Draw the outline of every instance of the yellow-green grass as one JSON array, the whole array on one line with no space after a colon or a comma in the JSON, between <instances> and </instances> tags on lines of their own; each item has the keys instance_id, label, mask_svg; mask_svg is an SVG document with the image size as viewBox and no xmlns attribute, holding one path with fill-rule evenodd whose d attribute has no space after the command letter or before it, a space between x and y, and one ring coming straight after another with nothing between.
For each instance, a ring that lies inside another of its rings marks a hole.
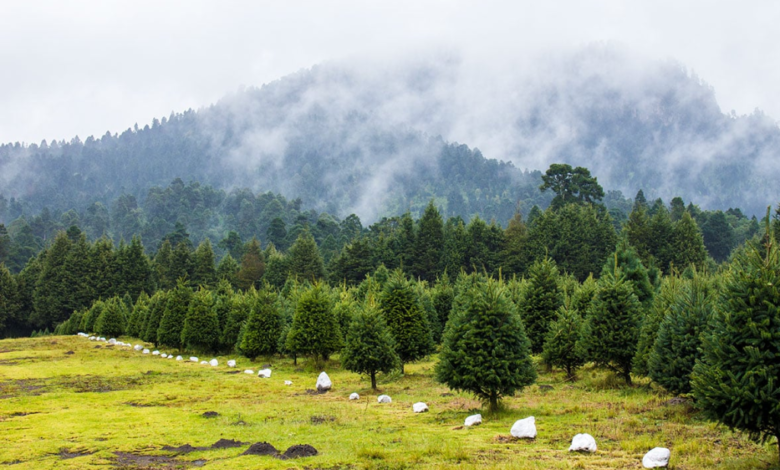
<instances>
[{"instance_id":1,"label":"yellow-green grass","mask_svg":"<svg viewBox=\"0 0 780 470\"><path fill-rule=\"evenodd\" d=\"M0 466L15 470L50 468L182 468L196 462L212 469L368 468L387 469L415 468L506 469L606 469L641 468L641 456L656 445L671 448L673 469L741 469L770 468L778 458L773 442L761 447L741 435L701 419L688 405L664 405L670 397L643 383L628 388L620 386L608 373L589 368L580 371L580 380L569 385L560 373L541 372L537 384L504 400L505 410L491 415L483 412L483 425L464 429L461 424L468 415L483 411L480 403L467 393L453 393L431 377L435 359L406 366L407 375L380 378L378 393L371 390L367 379L340 369L335 359L323 366L335 385L328 394L312 394L320 369L302 359L296 367L290 359L262 358L253 363L243 357L219 357L219 367L166 359L77 337L45 337L0 341ZM240 455L247 447L178 454L162 451L161 446L209 446L221 438L252 443L266 441L281 451L294 444L310 444L320 452L317 456L285 461L266 456ZM146 467L120 464L115 452L175 457L177 461ZM538 435L535 440L511 440L509 431L515 420L535 415ZM578 433L591 433L598 443L598 452L586 455L567 452L571 438ZM272 363L272 379L262 379L242 373L246 368L256 371L266 362ZM412 403L427 402L430 413L413 414ZM237 374L227 374L226 359L238 359ZM392 404L377 404L376 395L384 392L393 398ZM63 460L60 452L89 454ZM347 400L352 391L362 395L359 401ZM201 414L214 410L221 415L210 419ZM553 390L542 390L538 385L551 385Z\"/></svg>"}]
</instances>

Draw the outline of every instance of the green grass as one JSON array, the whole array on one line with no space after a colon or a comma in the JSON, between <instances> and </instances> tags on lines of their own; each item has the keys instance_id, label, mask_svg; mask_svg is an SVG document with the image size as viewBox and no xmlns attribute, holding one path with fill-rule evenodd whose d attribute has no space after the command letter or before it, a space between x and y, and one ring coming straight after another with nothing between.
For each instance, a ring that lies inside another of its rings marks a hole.
<instances>
[{"instance_id":1,"label":"green grass","mask_svg":"<svg viewBox=\"0 0 780 470\"><path fill-rule=\"evenodd\" d=\"M464 417L482 410L481 404L468 394L454 393L432 379L433 361L406 365L407 375L379 379L379 393L371 392L368 380L340 369L336 360L325 365L335 388L325 395L310 394L320 370L302 360L295 367L290 359L268 358L254 362L238 357L220 357L219 368L165 359L122 348L108 348L79 337L48 337L0 341L0 465L14 470L52 468L183 468L197 461L211 469L369 468L384 469L424 468L497 469L600 469L641 468L641 456L652 447L665 446L672 450L672 469L743 469L770 468L778 459L775 442L762 446L703 419L687 405L664 406L668 397L644 383L626 389L604 372L586 367L575 384L564 383L562 374L540 371L539 383L504 401L504 409L492 415L483 412L483 426L462 428ZM267 441L281 451L294 444L311 444L320 452L314 457L284 461L265 456L242 456L243 448L201 451L179 455L161 450L161 446L209 446L222 437L251 443ZM531 442L509 439L509 430L515 420L535 415L539 437ZM599 451L591 455L570 454L567 450L574 433L590 432L597 441ZM173 461L151 464L120 464L115 452L176 457ZM257 371L266 361L272 364L273 378L262 379L242 373L247 367ZM412 403L426 401L430 413L413 414ZM239 374L230 375L225 364L228 358L237 358ZM375 403L378 393L390 394L394 403L382 405ZM60 457L63 452L89 454L67 459ZM348 401L351 391L361 394L361 401ZM210 419L200 416L209 410L221 415ZM551 385L553 390L543 391L537 385Z\"/></svg>"}]
</instances>

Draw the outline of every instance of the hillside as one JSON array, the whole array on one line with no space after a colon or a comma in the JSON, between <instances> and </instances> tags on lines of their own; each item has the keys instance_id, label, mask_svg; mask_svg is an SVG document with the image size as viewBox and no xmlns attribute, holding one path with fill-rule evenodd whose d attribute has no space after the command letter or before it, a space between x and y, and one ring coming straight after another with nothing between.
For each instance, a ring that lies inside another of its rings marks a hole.
<instances>
[{"instance_id":1,"label":"hillside","mask_svg":"<svg viewBox=\"0 0 780 470\"><path fill-rule=\"evenodd\" d=\"M166 185L175 178L206 183L227 190L241 186L302 199L304 205L342 217L354 212L367 221L421 207L434 196L449 214L467 217L476 211L505 223L519 203L524 213L534 204L547 202L534 191L540 174L520 169L543 170L553 161L588 167L605 188L619 190L629 197L641 188L651 197L694 199L704 208L741 207L747 215L760 214L780 197L773 183L779 175L780 132L775 122L760 112L740 117L720 111L713 89L675 62L646 62L610 48L594 47L510 69L507 74L492 73L452 56L354 64L334 62L314 67L257 88L243 89L204 109L186 111L116 134L27 145L7 144L0 147L0 195L21 200L34 213L44 206L82 209L97 200L107 203L125 192L142 200L150 187ZM503 207L492 212L472 203L479 200ZM464 141L470 148L451 143Z\"/></svg>"}]
</instances>

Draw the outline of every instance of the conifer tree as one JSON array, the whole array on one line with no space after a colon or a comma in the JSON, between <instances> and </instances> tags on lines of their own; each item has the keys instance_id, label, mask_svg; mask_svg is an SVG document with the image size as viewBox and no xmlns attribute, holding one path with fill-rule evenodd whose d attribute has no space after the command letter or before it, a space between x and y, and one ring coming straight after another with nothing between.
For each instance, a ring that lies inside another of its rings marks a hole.
<instances>
[{"instance_id":1,"label":"conifer tree","mask_svg":"<svg viewBox=\"0 0 780 470\"><path fill-rule=\"evenodd\" d=\"M180 242L176 245L171 255L170 268L168 274L169 280L172 279L177 286L180 280L184 280L187 285L189 285L193 274L193 262L190 242L188 240Z\"/></svg>"},{"instance_id":2,"label":"conifer tree","mask_svg":"<svg viewBox=\"0 0 780 470\"><path fill-rule=\"evenodd\" d=\"M126 334L133 337L139 337L142 325L148 313L149 298L147 294L142 291L137 300L133 308L127 323Z\"/></svg>"},{"instance_id":3,"label":"conifer tree","mask_svg":"<svg viewBox=\"0 0 780 470\"><path fill-rule=\"evenodd\" d=\"M400 360L394 348L394 341L388 330L383 317L376 306L372 305L373 301L371 300L365 306L357 311L347 331L345 346L341 354L342 365L345 369L355 373L368 375L371 381L372 389L376 390L376 374L381 372L386 374L400 366Z\"/></svg>"},{"instance_id":4,"label":"conifer tree","mask_svg":"<svg viewBox=\"0 0 780 470\"><path fill-rule=\"evenodd\" d=\"M687 211L682 217L674 226L674 234L672 244L673 250L672 263L681 269L684 269L690 265L700 269L702 268L706 259L706 250L701 233L696 223Z\"/></svg>"},{"instance_id":5,"label":"conifer tree","mask_svg":"<svg viewBox=\"0 0 780 470\"><path fill-rule=\"evenodd\" d=\"M142 292L151 292L153 289L151 264L145 253L141 240L138 236L133 236L130 244L119 250L116 257L117 269L117 277L120 281L121 286L117 291L118 295L128 293L134 302Z\"/></svg>"},{"instance_id":6,"label":"conifer tree","mask_svg":"<svg viewBox=\"0 0 780 470\"><path fill-rule=\"evenodd\" d=\"M176 279L171 271L171 265L173 253L173 250L169 240L165 239L162 243L155 256L153 265L158 285L161 289L168 290L174 288L176 284Z\"/></svg>"},{"instance_id":7,"label":"conifer tree","mask_svg":"<svg viewBox=\"0 0 780 470\"><path fill-rule=\"evenodd\" d=\"M192 295L181 332L181 344L190 349L209 352L217 350L219 339L219 324L216 312L214 308L214 298L211 291L201 288Z\"/></svg>"},{"instance_id":8,"label":"conifer tree","mask_svg":"<svg viewBox=\"0 0 780 470\"><path fill-rule=\"evenodd\" d=\"M267 262L266 269L263 280L273 287L280 289L285 283L288 277L290 269L290 264L287 256L277 251L273 245L270 245L266 251L266 256Z\"/></svg>"},{"instance_id":9,"label":"conifer tree","mask_svg":"<svg viewBox=\"0 0 780 470\"><path fill-rule=\"evenodd\" d=\"M149 307L149 311L145 323L139 330L141 333L141 339L144 341L153 343L156 347L158 344L158 329L166 309L169 291L165 291L159 290L150 298Z\"/></svg>"},{"instance_id":10,"label":"conifer tree","mask_svg":"<svg viewBox=\"0 0 780 470\"><path fill-rule=\"evenodd\" d=\"M556 262L546 257L537 261L529 268L529 283L525 292L519 309L525 328L526 334L530 341L533 353L541 353L546 335L550 324L554 319L558 310L562 304L563 297L558 284L559 277Z\"/></svg>"},{"instance_id":11,"label":"conifer tree","mask_svg":"<svg viewBox=\"0 0 780 470\"><path fill-rule=\"evenodd\" d=\"M668 314L661 321L656 340L648 360L648 374L651 379L675 395L685 394L691 391L690 375L700 355L701 337L706 332L716 300L716 294L709 281L703 275L696 273L691 281L686 283L672 305Z\"/></svg>"},{"instance_id":12,"label":"conifer tree","mask_svg":"<svg viewBox=\"0 0 780 470\"><path fill-rule=\"evenodd\" d=\"M218 321L218 335L221 339L221 332L223 332L226 325L231 307L230 300L235 294L235 293L230 283L226 280L220 280L213 292L214 298L214 308Z\"/></svg>"},{"instance_id":13,"label":"conifer tree","mask_svg":"<svg viewBox=\"0 0 780 470\"><path fill-rule=\"evenodd\" d=\"M439 344L441 341L443 330L443 326L439 321L438 313L436 310L426 282L422 281L413 283L414 288L419 306L423 310L434 344Z\"/></svg>"},{"instance_id":14,"label":"conifer tree","mask_svg":"<svg viewBox=\"0 0 780 470\"><path fill-rule=\"evenodd\" d=\"M415 254L411 268L413 273L419 278L430 282L434 280L439 273L441 268L444 242L443 225L442 218L432 199L427 206L422 216L419 221L419 229L415 241L414 250Z\"/></svg>"},{"instance_id":15,"label":"conifer tree","mask_svg":"<svg viewBox=\"0 0 780 470\"><path fill-rule=\"evenodd\" d=\"M194 285L209 288L213 287L216 283L217 276L215 266L215 257L211 243L209 239L205 238L198 246L194 253L193 282Z\"/></svg>"},{"instance_id":16,"label":"conifer tree","mask_svg":"<svg viewBox=\"0 0 780 470\"><path fill-rule=\"evenodd\" d=\"M318 283L304 290L297 302L293 321L287 336L286 345L287 349L302 355L310 355L317 361L321 358L326 361L330 355L340 349L343 344L342 336L335 316L332 309L331 300L322 284Z\"/></svg>"},{"instance_id":17,"label":"conifer tree","mask_svg":"<svg viewBox=\"0 0 780 470\"><path fill-rule=\"evenodd\" d=\"M526 225L523 221L520 213L516 212L513 217L509 222L505 231L505 244L502 253L502 266L504 275L520 274L524 273L528 265L528 260L529 256L527 244L528 236L528 230Z\"/></svg>"},{"instance_id":18,"label":"conifer tree","mask_svg":"<svg viewBox=\"0 0 780 470\"><path fill-rule=\"evenodd\" d=\"M380 308L395 343L396 351L401 361L401 372L404 373L404 364L421 359L433 351L433 343L430 329L425 314L420 306L414 291L412 287L400 269L393 272L383 290L380 297Z\"/></svg>"},{"instance_id":19,"label":"conifer tree","mask_svg":"<svg viewBox=\"0 0 780 470\"><path fill-rule=\"evenodd\" d=\"M618 243L614 254L605 263L602 269L602 276L610 271L614 275L615 268L619 268L623 274L625 280L631 284L636 295L639 301L644 304L648 304L652 301L653 293L653 287L650 282L647 270L635 250L629 243L626 237L622 237Z\"/></svg>"},{"instance_id":20,"label":"conifer tree","mask_svg":"<svg viewBox=\"0 0 780 470\"><path fill-rule=\"evenodd\" d=\"M780 251L773 243L768 243L765 250L751 245L738 253L729 271L725 276L722 299L714 314L711 329L702 339L701 356L693 371L693 391L697 405L710 417L729 427L745 431L751 438L765 442L774 435L780 451L780 363Z\"/></svg>"},{"instance_id":21,"label":"conifer tree","mask_svg":"<svg viewBox=\"0 0 780 470\"><path fill-rule=\"evenodd\" d=\"M115 297L105 302L105 306L95 322L95 333L107 338L111 337L116 338L124 334L126 321L124 309L119 298Z\"/></svg>"},{"instance_id":22,"label":"conifer tree","mask_svg":"<svg viewBox=\"0 0 780 470\"><path fill-rule=\"evenodd\" d=\"M73 311L71 307L72 293L67 282L67 259L72 243L65 232L59 232L52 245L47 251L43 263L41 272L36 284L33 300L35 309L30 318L30 322L35 326L41 327L53 325L67 319Z\"/></svg>"},{"instance_id":23,"label":"conifer tree","mask_svg":"<svg viewBox=\"0 0 780 470\"><path fill-rule=\"evenodd\" d=\"M454 297L454 293L452 285L446 272L444 272L437 280L436 284L432 291L432 296L433 304L438 316L438 320L443 332L448 322Z\"/></svg>"},{"instance_id":24,"label":"conifer tree","mask_svg":"<svg viewBox=\"0 0 780 470\"><path fill-rule=\"evenodd\" d=\"M672 275L665 277L662 281L658 294L653 298L653 302L642 322L635 356L632 363L632 371L636 374L646 376L648 373L648 359L651 353L657 337L660 324L667 315L680 294L683 283L682 279L673 272Z\"/></svg>"},{"instance_id":25,"label":"conifer tree","mask_svg":"<svg viewBox=\"0 0 780 470\"><path fill-rule=\"evenodd\" d=\"M344 335L347 332L349 327L357 312L358 306L354 299L352 297L349 291L341 291L338 301L334 305L333 312L338 322L340 330Z\"/></svg>"},{"instance_id":26,"label":"conifer tree","mask_svg":"<svg viewBox=\"0 0 780 470\"><path fill-rule=\"evenodd\" d=\"M165 346L182 349L182 330L192 297L192 291L180 278L176 288L168 293L164 314L160 320L159 327L157 331L157 343Z\"/></svg>"},{"instance_id":27,"label":"conifer tree","mask_svg":"<svg viewBox=\"0 0 780 470\"><path fill-rule=\"evenodd\" d=\"M228 351L233 351L238 345L241 331L248 317L251 310L254 296L254 288L251 288L249 293L238 293L231 297L229 301L229 309L226 323L222 331L220 339L222 349Z\"/></svg>"},{"instance_id":28,"label":"conifer tree","mask_svg":"<svg viewBox=\"0 0 780 470\"><path fill-rule=\"evenodd\" d=\"M576 377L576 369L586 363L587 351L584 343L583 334L584 321L577 310L573 308L571 299L568 299L558 310L556 319L550 323L543 349L543 359L546 364L563 368L567 376L567 380L573 381Z\"/></svg>"},{"instance_id":29,"label":"conifer tree","mask_svg":"<svg viewBox=\"0 0 780 470\"><path fill-rule=\"evenodd\" d=\"M107 305L101 300L97 300L99 301L94 302L92 306L84 316L83 315L82 322L80 328L83 332L88 333L96 333L96 323L97 319L101 316L103 312Z\"/></svg>"},{"instance_id":30,"label":"conifer tree","mask_svg":"<svg viewBox=\"0 0 780 470\"><path fill-rule=\"evenodd\" d=\"M259 356L275 354L278 350L278 342L284 326L283 317L276 304L276 295L265 287L257 292L245 326L241 342L240 349L245 356L253 360Z\"/></svg>"},{"instance_id":31,"label":"conifer tree","mask_svg":"<svg viewBox=\"0 0 780 470\"><path fill-rule=\"evenodd\" d=\"M95 299L98 298L91 284L90 279L93 269L90 263L89 255L91 247L86 239L86 235L82 233L74 226L71 234L76 240L71 240L71 247L65 259L64 274L63 282L69 287L69 297L68 308L71 312L77 310L88 308Z\"/></svg>"},{"instance_id":32,"label":"conifer tree","mask_svg":"<svg viewBox=\"0 0 780 470\"><path fill-rule=\"evenodd\" d=\"M245 246L244 254L241 260L241 266L237 274L237 279L238 287L243 290L250 289L250 287L259 288L261 280L265 271L265 262L263 253L261 249L260 243L254 236L251 241Z\"/></svg>"},{"instance_id":33,"label":"conifer tree","mask_svg":"<svg viewBox=\"0 0 780 470\"><path fill-rule=\"evenodd\" d=\"M608 368L624 379L627 384L631 384L631 366L636 350L641 318L641 305L633 291L632 285L623 276L619 268L607 273L599 279L599 286L586 322L586 344L591 359L599 364Z\"/></svg>"},{"instance_id":34,"label":"conifer tree","mask_svg":"<svg viewBox=\"0 0 780 470\"><path fill-rule=\"evenodd\" d=\"M17 285L13 277L10 272L6 267L4 263L0 263L0 337L2 337L5 329L6 323L10 318L15 318L18 307L18 296Z\"/></svg>"},{"instance_id":35,"label":"conifer tree","mask_svg":"<svg viewBox=\"0 0 780 470\"><path fill-rule=\"evenodd\" d=\"M320 254L313 236L306 230L300 234L291 247L288 253L290 274L297 277L301 281L305 280L308 281L320 280L324 278L325 272L323 260Z\"/></svg>"},{"instance_id":36,"label":"conifer tree","mask_svg":"<svg viewBox=\"0 0 780 470\"><path fill-rule=\"evenodd\" d=\"M240 268L237 261L228 252L221 260L217 268L216 273L217 282L224 280L230 283L233 289L238 288L238 279L237 275Z\"/></svg>"},{"instance_id":37,"label":"conifer tree","mask_svg":"<svg viewBox=\"0 0 780 470\"><path fill-rule=\"evenodd\" d=\"M90 275L90 284L94 292L95 298L107 299L118 294L117 286L121 284L117 278L118 275L115 261L116 255L112 241L104 236L94 242L91 248L89 265L92 271Z\"/></svg>"},{"instance_id":38,"label":"conifer tree","mask_svg":"<svg viewBox=\"0 0 780 470\"><path fill-rule=\"evenodd\" d=\"M442 350L435 368L436 379L454 390L469 391L488 404L491 411L497 410L501 397L511 395L534 382L536 374L531 357L530 345L521 320L505 289L500 282L491 279L477 284L461 292L456 300L450 325L445 332Z\"/></svg>"}]
</instances>

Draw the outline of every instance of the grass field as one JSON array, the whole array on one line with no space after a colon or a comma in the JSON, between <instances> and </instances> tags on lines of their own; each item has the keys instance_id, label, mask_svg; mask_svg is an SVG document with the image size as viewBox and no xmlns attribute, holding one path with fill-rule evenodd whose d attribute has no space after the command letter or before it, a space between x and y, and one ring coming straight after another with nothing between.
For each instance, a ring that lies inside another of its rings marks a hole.
<instances>
[{"instance_id":1,"label":"grass field","mask_svg":"<svg viewBox=\"0 0 780 470\"><path fill-rule=\"evenodd\" d=\"M671 448L671 469L770 469L778 459L775 442L763 446L752 443L743 436L703 420L686 404L667 404L669 397L641 383L631 388L622 387L601 370L585 368L575 384L564 383L562 374L541 372L537 384L504 401L505 409L493 415L484 413L482 426L462 428L465 417L481 411L481 404L468 394L454 393L432 379L433 360L407 365L407 375L380 378L379 389L393 398L392 404L378 404L367 379L339 369L337 360L324 366L335 386L326 394L311 393L320 370L302 360L295 367L290 359L259 359L254 363L239 357L219 357L219 367L169 360L76 337L47 337L0 341L0 466L11 469L152 468L268 469L363 468L390 469L414 468L505 469L640 469L643 453L656 446ZM267 441L282 452L293 444L312 444L320 453L316 456L284 461L269 456L241 455L253 443ZM535 440L513 440L508 432L514 421L534 415L539 435ZM596 438L598 452L586 455L567 452L573 434L588 432ZM161 450L163 446L209 447L220 439L233 439L247 444L236 448L199 450L187 453ZM257 371L264 362L272 364L272 379L262 379L242 373L247 367ZM427 402L430 413L413 414L412 403ZM238 358L238 373L231 374L224 362ZM348 401L351 391L361 394L360 401ZM210 411L220 414L212 419L202 415Z\"/></svg>"}]
</instances>

